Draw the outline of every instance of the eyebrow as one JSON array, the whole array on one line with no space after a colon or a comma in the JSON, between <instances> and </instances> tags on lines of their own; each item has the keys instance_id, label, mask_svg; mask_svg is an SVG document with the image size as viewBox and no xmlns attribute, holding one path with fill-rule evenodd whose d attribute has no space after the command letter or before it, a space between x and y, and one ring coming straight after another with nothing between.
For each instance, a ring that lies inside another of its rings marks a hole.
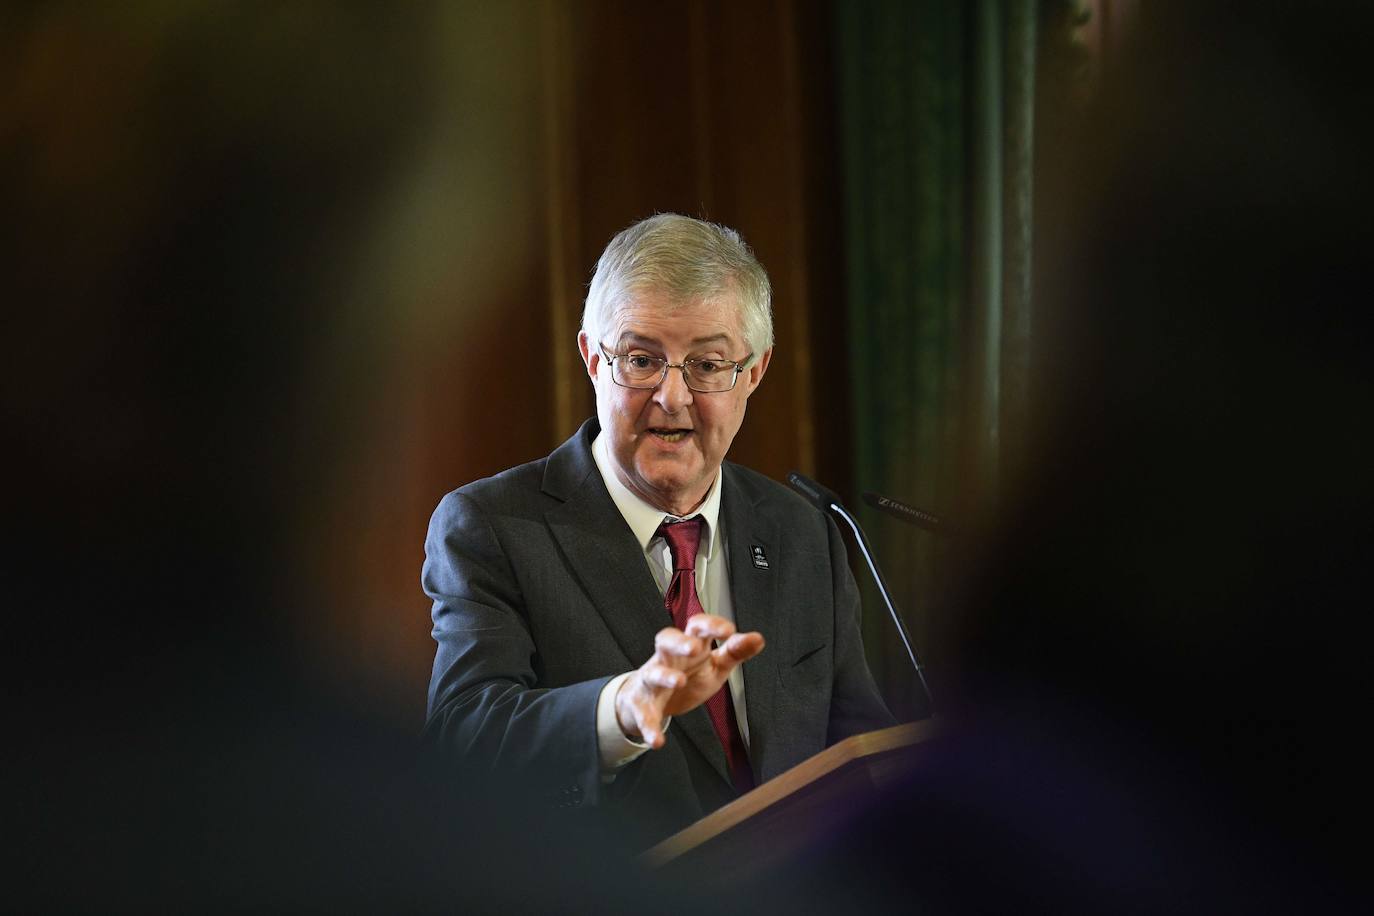
<instances>
[{"instance_id":1,"label":"eyebrow","mask_svg":"<svg viewBox=\"0 0 1374 916\"><path fill-rule=\"evenodd\" d=\"M661 347L661 342L653 338L643 336L636 333L627 331L621 334L618 341L620 345L632 344L644 346ZM721 342L730 343L731 339L728 335L722 333L695 338L690 342L693 348L712 343Z\"/></svg>"}]
</instances>

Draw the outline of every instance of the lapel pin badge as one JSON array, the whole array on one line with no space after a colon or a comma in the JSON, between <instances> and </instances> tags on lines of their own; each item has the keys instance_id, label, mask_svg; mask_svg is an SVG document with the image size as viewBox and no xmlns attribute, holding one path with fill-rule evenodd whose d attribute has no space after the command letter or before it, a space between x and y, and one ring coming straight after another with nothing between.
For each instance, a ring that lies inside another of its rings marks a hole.
<instances>
[{"instance_id":1,"label":"lapel pin badge","mask_svg":"<svg viewBox=\"0 0 1374 916\"><path fill-rule=\"evenodd\" d=\"M760 545L751 545L751 557L753 565L757 568L762 569L771 569L763 547Z\"/></svg>"}]
</instances>

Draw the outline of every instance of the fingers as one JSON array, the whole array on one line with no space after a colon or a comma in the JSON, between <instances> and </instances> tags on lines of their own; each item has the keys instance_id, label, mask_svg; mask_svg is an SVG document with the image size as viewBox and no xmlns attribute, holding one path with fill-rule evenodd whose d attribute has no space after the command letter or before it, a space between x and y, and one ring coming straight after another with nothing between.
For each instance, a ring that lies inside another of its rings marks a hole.
<instances>
[{"instance_id":1,"label":"fingers","mask_svg":"<svg viewBox=\"0 0 1374 916\"><path fill-rule=\"evenodd\" d=\"M661 630L655 635L655 645L656 655L662 662L670 664L677 659L687 659L701 654L708 645L699 638L690 636L675 628L669 627Z\"/></svg>"},{"instance_id":2,"label":"fingers","mask_svg":"<svg viewBox=\"0 0 1374 916\"><path fill-rule=\"evenodd\" d=\"M688 620L685 632L669 626L659 631L655 638L655 659L664 664L691 673L711 659L711 651L715 640L728 638L734 631L733 624L721 618L699 613Z\"/></svg>"},{"instance_id":3,"label":"fingers","mask_svg":"<svg viewBox=\"0 0 1374 916\"><path fill-rule=\"evenodd\" d=\"M758 655L764 647L764 638L757 632L737 633L732 622L719 617L699 613L688 620L684 631L671 627L664 628L655 635L655 654L623 682L616 699L616 715L626 736L637 737L653 748L662 747L666 740L662 725L666 717L691 710L719 690L725 679L737 665Z\"/></svg>"},{"instance_id":4,"label":"fingers","mask_svg":"<svg viewBox=\"0 0 1374 916\"><path fill-rule=\"evenodd\" d=\"M732 636L736 631L734 624L726 619L716 616L704 614L697 614L688 619L686 626L686 634L699 639L712 640L725 640Z\"/></svg>"},{"instance_id":5,"label":"fingers","mask_svg":"<svg viewBox=\"0 0 1374 916\"><path fill-rule=\"evenodd\" d=\"M667 627L656 635L655 647L664 663L689 671L693 670L709 657L717 667L725 666L726 673L736 665L752 658L761 652L765 644L762 635L756 632L737 633L733 623L723 618L699 613L688 619L685 632ZM712 643L718 644L718 648L711 652Z\"/></svg>"},{"instance_id":6,"label":"fingers","mask_svg":"<svg viewBox=\"0 0 1374 916\"><path fill-rule=\"evenodd\" d=\"M732 636L719 646L713 653L713 658L718 665L727 665L731 668L758 655L764 649L765 641L761 634L756 632L748 633L738 633Z\"/></svg>"},{"instance_id":7,"label":"fingers","mask_svg":"<svg viewBox=\"0 0 1374 916\"><path fill-rule=\"evenodd\" d=\"M653 748L660 748L667 738L663 733L664 705L673 692L685 685L687 677L683 672L651 659L622 683L615 700L615 710L622 732L631 737L638 736Z\"/></svg>"},{"instance_id":8,"label":"fingers","mask_svg":"<svg viewBox=\"0 0 1374 916\"><path fill-rule=\"evenodd\" d=\"M686 675L681 671L651 660L642 667L639 672L641 682L648 687L669 690L678 689L686 684Z\"/></svg>"}]
</instances>

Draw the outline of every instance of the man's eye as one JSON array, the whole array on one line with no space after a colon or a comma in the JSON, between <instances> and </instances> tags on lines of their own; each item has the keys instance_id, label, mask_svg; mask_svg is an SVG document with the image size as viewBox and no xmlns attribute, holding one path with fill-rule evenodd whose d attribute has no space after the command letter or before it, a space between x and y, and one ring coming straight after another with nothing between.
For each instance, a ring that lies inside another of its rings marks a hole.
<instances>
[{"instance_id":1,"label":"man's eye","mask_svg":"<svg viewBox=\"0 0 1374 916\"><path fill-rule=\"evenodd\" d=\"M695 361L696 370L704 374L714 374L725 370L726 366L721 362L709 359Z\"/></svg>"},{"instance_id":2,"label":"man's eye","mask_svg":"<svg viewBox=\"0 0 1374 916\"><path fill-rule=\"evenodd\" d=\"M657 360L651 357L643 355L635 354L626 357L626 362L629 367L636 370L645 370L655 368Z\"/></svg>"}]
</instances>

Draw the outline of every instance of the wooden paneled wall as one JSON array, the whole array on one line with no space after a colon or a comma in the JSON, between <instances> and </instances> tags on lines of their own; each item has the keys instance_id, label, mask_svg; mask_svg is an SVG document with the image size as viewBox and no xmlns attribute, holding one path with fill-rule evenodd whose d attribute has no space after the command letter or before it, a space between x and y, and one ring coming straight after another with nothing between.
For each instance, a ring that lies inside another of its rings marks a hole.
<instances>
[{"instance_id":1,"label":"wooden paneled wall","mask_svg":"<svg viewBox=\"0 0 1374 916\"><path fill-rule=\"evenodd\" d=\"M756 396L732 457L779 477L795 467L840 473L845 458L830 427L820 428L819 419L844 401L843 386L817 381L813 367L814 346L842 351L842 317L837 297L840 277L832 75L825 19L819 6L789 2L738 4L720 2L668 5L597 2L567 6L551 2L544 7L546 35L553 46L545 56L546 154L550 163L550 262L561 266L550 292L554 345L577 357L563 337L576 329L582 296L599 252L616 230L657 211L678 211L738 228L769 271L774 287L777 350L771 374ZM578 364L556 377L554 431L559 440L591 410L590 388Z\"/></svg>"}]
</instances>

